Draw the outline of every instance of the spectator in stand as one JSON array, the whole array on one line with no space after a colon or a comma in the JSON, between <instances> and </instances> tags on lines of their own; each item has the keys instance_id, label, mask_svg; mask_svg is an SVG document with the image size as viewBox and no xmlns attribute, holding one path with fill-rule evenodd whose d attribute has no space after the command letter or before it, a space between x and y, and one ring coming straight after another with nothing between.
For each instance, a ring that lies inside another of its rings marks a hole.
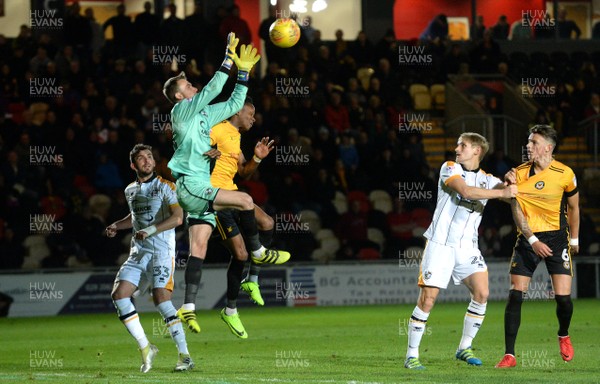
<instances>
[{"instance_id":1,"label":"spectator in stand","mask_svg":"<svg viewBox=\"0 0 600 384\"><path fill-rule=\"evenodd\" d=\"M169 16L163 20L160 27L159 42L173 47L179 47L186 41L185 30L185 24L183 20L177 17L177 6L172 2L168 4Z\"/></svg>"},{"instance_id":2,"label":"spectator in stand","mask_svg":"<svg viewBox=\"0 0 600 384\"><path fill-rule=\"evenodd\" d=\"M356 258L360 249L365 248L370 248L379 249L378 245L368 239L368 212L363 212L361 201L357 199L348 202L349 208L347 212L343 214L338 222L336 233L341 243L341 247L339 255L344 255L345 257Z\"/></svg>"},{"instance_id":3,"label":"spectator in stand","mask_svg":"<svg viewBox=\"0 0 600 384\"><path fill-rule=\"evenodd\" d=\"M310 15L306 15L308 16L303 17L302 21L300 24L301 31L301 35L305 37L308 44L312 44L315 34L315 29L312 25L312 18Z\"/></svg>"},{"instance_id":4,"label":"spectator in stand","mask_svg":"<svg viewBox=\"0 0 600 384\"><path fill-rule=\"evenodd\" d=\"M344 133L350 129L350 123L348 109L341 103L342 99L342 96L340 92L335 91L330 94L330 101L325 108L325 120L328 126L338 135Z\"/></svg>"},{"instance_id":5,"label":"spectator in stand","mask_svg":"<svg viewBox=\"0 0 600 384\"><path fill-rule=\"evenodd\" d=\"M590 101L588 105L586 107L584 111L584 119L586 119L590 117L595 116L600 114L600 96L598 93L594 92L590 94Z\"/></svg>"},{"instance_id":6,"label":"spectator in stand","mask_svg":"<svg viewBox=\"0 0 600 384\"><path fill-rule=\"evenodd\" d=\"M507 40L509 36L510 30L510 25L507 21L507 15L501 15L498 20L496 24L492 27L491 26L492 31L492 35L493 39L498 40Z\"/></svg>"},{"instance_id":7,"label":"spectator in stand","mask_svg":"<svg viewBox=\"0 0 600 384\"><path fill-rule=\"evenodd\" d=\"M78 2L73 2L66 12L67 14L64 21L64 35L65 43L72 46L79 57L88 58L90 46L92 39L92 26L89 19L81 15L81 9Z\"/></svg>"},{"instance_id":8,"label":"spectator in stand","mask_svg":"<svg viewBox=\"0 0 600 384\"><path fill-rule=\"evenodd\" d=\"M484 168L490 173L497 177L503 177L509 170L518 165L511 159L507 156L502 148L496 148L492 155L488 159L486 166Z\"/></svg>"},{"instance_id":9,"label":"spectator in stand","mask_svg":"<svg viewBox=\"0 0 600 384\"><path fill-rule=\"evenodd\" d=\"M581 30L573 20L566 20L567 13L566 9L562 8L558 12L558 17L556 21L556 26L558 30L558 37L561 39L572 39L574 34L574 38L578 40L581 35Z\"/></svg>"},{"instance_id":10,"label":"spectator in stand","mask_svg":"<svg viewBox=\"0 0 600 384\"><path fill-rule=\"evenodd\" d=\"M229 11L229 15L224 18L219 26L219 30L220 38L224 41L226 40L227 36L230 32L234 32L237 39L239 39L239 43L240 45L244 44L249 45L252 41L252 34L247 22L241 18L240 13L240 9L238 5L233 5Z\"/></svg>"},{"instance_id":11,"label":"spectator in stand","mask_svg":"<svg viewBox=\"0 0 600 384\"><path fill-rule=\"evenodd\" d=\"M555 30L556 26L554 22L550 18L549 12L545 12L543 19L539 19L534 21L533 26L534 24L534 36L536 40L540 40L555 39Z\"/></svg>"},{"instance_id":12,"label":"spectator in stand","mask_svg":"<svg viewBox=\"0 0 600 384\"><path fill-rule=\"evenodd\" d=\"M190 62L193 58L200 68L204 63L205 59L204 55L208 45L209 35L209 28L204 14L203 13L203 5L197 1L194 6L194 12L184 20L185 26L185 47L187 55L186 59Z\"/></svg>"},{"instance_id":13,"label":"spectator in stand","mask_svg":"<svg viewBox=\"0 0 600 384\"><path fill-rule=\"evenodd\" d=\"M471 26L470 33L470 37L472 41L477 41L483 38L486 28L484 24L484 18L481 14L476 17L475 23Z\"/></svg>"},{"instance_id":14,"label":"spectator in stand","mask_svg":"<svg viewBox=\"0 0 600 384\"><path fill-rule=\"evenodd\" d=\"M345 56L348 51L349 46L347 42L343 39L344 34L343 30L337 29L335 32L335 40L331 44L331 50L335 58L339 60Z\"/></svg>"},{"instance_id":15,"label":"spectator in stand","mask_svg":"<svg viewBox=\"0 0 600 384\"><path fill-rule=\"evenodd\" d=\"M501 53L499 44L493 40L491 31L487 29L484 33L483 38L480 42L478 42L471 53L471 65L475 73L496 73L498 63Z\"/></svg>"},{"instance_id":16,"label":"spectator in stand","mask_svg":"<svg viewBox=\"0 0 600 384\"><path fill-rule=\"evenodd\" d=\"M509 40L528 40L533 38L531 25L532 21L529 17L528 13L525 20L521 19L516 20L511 26L509 36Z\"/></svg>"},{"instance_id":17,"label":"spectator in stand","mask_svg":"<svg viewBox=\"0 0 600 384\"><path fill-rule=\"evenodd\" d=\"M349 49L349 53L355 60L358 67L370 66L374 64L374 54L375 50L373 45L369 39L364 31L359 31L356 40L350 45Z\"/></svg>"},{"instance_id":18,"label":"spectator in stand","mask_svg":"<svg viewBox=\"0 0 600 384\"><path fill-rule=\"evenodd\" d=\"M111 17L102 25L104 31L109 27L112 27L113 39L112 39L114 55L118 58L125 58L129 56L133 47L134 31L130 17L125 14L126 10L124 3L117 6L117 15Z\"/></svg>"},{"instance_id":19,"label":"spectator in stand","mask_svg":"<svg viewBox=\"0 0 600 384\"><path fill-rule=\"evenodd\" d=\"M146 57L147 53L158 40L159 39L160 25L160 18L155 14L151 13L152 5L151 1L145 1L143 7L144 7L144 11L140 13L135 17L134 24L134 30L137 43L137 57L142 59Z\"/></svg>"},{"instance_id":20,"label":"spectator in stand","mask_svg":"<svg viewBox=\"0 0 600 384\"><path fill-rule=\"evenodd\" d=\"M422 40L434 42L435 41L443 41L447 40L448 36L448 25L447 18L445 14L438 14L431 20L425 30L421 33L420 38Z\"/></svg>"},{"instance_id":21,"label":"spectator in stand","mask_svg":"<svg viewBox=\"0 0 600 384\"><path fill-rule=\"evenodd\" d=\"M97 22L95 18L93 9L88 7L84 11L85 18L89 21L91 31L90 46L89 46L91 54L100 54L101 50L105 43L104 32L102 26Z\"/></svg>"},{"instance_id":22,"label":"spectator in stand","mask_svg":"<svg viewBox=\"0 0 600 384\"><path fill-rule=\"evenodd\" d=\"M339 158L343 163L348 173L354 173L357 169L359 165L359 159L357 150L352 137L350 134L346 133L341 136L341 141L338 147L339 149Z\"/></svg>"}]
</instances>

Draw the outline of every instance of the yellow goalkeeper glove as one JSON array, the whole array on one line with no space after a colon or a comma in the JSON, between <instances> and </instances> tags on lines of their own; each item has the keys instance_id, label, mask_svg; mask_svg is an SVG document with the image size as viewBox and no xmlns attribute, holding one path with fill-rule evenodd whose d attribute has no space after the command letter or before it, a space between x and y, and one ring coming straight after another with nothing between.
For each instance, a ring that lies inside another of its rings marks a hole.
<instances>
[{"instance_id":1,"label":"yellow goalkeeper glove","mask_svg":"<svg viewBox=\"0 0 600 384\"><path fill-rule=\"evenodd\" d=\"M250 44L248 45L242 45L240 49L240 55L233 58L235 63L238 68L238 81L248 81L250 71L255 64L260 60L260 56L257 52L257 49Z\"/></svg>"},{"instance_id":2,"label":"yellow goalkeeper glove","mask_svg":"<svg viewBox=\"0 0 600 384\"><path fill-rule=\"evenodd\" d=\"M238 63L237 62L239 59L235 51L239 41L238 37L237 39L234 32L230 32L227 37L226 55L222 65L224 67L228 70L230 70L234 62Z\"/></svg>"}]
</instances>

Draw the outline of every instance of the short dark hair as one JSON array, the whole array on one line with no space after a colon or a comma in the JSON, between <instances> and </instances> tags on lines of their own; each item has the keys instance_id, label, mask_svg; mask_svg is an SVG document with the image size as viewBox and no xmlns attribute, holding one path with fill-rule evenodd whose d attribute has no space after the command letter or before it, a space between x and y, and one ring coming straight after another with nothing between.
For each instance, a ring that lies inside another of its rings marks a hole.
<instances>
[{"instance_id":1,"label":"short dark hair","mask_svg":"<svg viewBox=\"0 0 600 384\"><path fill-rule=\"evenodd\" d=\"M135 163L135 159L141 151L146 150L150 150L148 151L152 152L152 146L144 144L136 144L130 152L129 155L130 161L133 165Z\"/></svg>"},{"instance_id":2,"label":"short dark hair","mask_svg":"<svg viewBox=\"0 0 600 384\"><path fill-rule=\"evenodd\" d=\"M170 78L164 83L163 90L164 95L171 103L176 104L177 100L175 94L180 91L178 85L178 81L182 79L187 79L185 74L183 71L178 75Z\"/></svg>"},{"instance_id":3,"label":"short dark hair","mask_svg":"<svg viewBox=\"0 0 600 384\"><path fill-rule=\"evenodd\" d=\"M548 125L543 125L539 124L530 128L529 131L530 134L538 134L542 136L556 148L558 140L558 135L555 129Z\"/></svg>"}]
</instances>

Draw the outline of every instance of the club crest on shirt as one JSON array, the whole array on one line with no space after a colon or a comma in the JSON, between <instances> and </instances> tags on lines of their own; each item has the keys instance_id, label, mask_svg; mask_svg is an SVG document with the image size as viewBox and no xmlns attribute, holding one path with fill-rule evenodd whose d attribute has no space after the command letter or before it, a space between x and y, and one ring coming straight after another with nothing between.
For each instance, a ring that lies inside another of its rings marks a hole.
<instances>
[{"instance_id":1,"label":"club crest on shirt","mask_svg":"<svg viewBox=\"0 0 600 384\"><path fill-rule=\"evenodd\" d=\"M487 182L483 181L479 183L479 187L483 189L487 189Z\"/></svg>"},{"instance_id":2,"label":"club crest on shirt","mask_svg":"<svg viewBox=\"0 0 600 384\"><path fill-rule=\"evenodd\" d=\"M535 188L539 190L543 189L545 185L544 181L539 181L535 184Z\"/></svg>"},{"instance_id":3,"label":"club crest on shirt","mask_svg":"<svg viewBox=\"0 0 600 384\"><path fill-rule=\"evenodd\" d=\"M211 195L212 195L213 191L213 189L211 188L207 188L206 190L205 188L204 195L208 197Z\"/></svg>"}]
</instances>

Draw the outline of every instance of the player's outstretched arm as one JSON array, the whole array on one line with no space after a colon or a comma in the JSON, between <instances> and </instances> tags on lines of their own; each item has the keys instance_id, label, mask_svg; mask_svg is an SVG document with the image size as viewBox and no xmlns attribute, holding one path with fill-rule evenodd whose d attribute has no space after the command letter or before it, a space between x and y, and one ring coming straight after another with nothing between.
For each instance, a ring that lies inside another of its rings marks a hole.
<instances>
[{"instance_id":1,"label":"player's outstretched arm","mask_svg":"<svg viewBox=\"0 0 600 384\"><path fill-rule=\"evenodd\" d=\"M467 185L461 177L451 177L446 183L446 185L456 191L463 197L470 200L498 199L503 198L511 198L516 196L518 192L516 185L510 185L505 188L499 189L485 189Z\"/></svg>"},{"instance_id":2,"label":"player's outstretched arm","mask_svg":"<svg viewBox=\"0 0 600 384\"><path fill-rule=\"evenodd\" d=\"M140 230L135 233L135 238L139 240L143 240L148 237L161 232L171 229L175 228L183 223L183 211L179 204L174 204L169 206L170 211L171 215L166 219L159 223Z\"/></svg>"},{"instance_id":3,"label":"player's outstretched arm","mask_svg":"<svg viewBox=\"0 0 600 384\"><path fill-rule=\"evenodd\" d=\"M118 230L128 229L132 228L132 224L131 213L122 219L117 221L106 227L105 231L107 236L111 238L115 236Z\"/></svg>"},{"instance_id":4,"label":"player's outstretched arm","mask_svg":"<svg viewBox=\"0 0 600 384\"><path fill-rule=\"evenodd\" d=\"M516 199L512 199L511 204L511 209L514 221L516 226L520 230L531 245L537 256L544 257L552 256L552 250L544 243L539 240L534 234L530 228L520 205Z\"/></svg>"},{"instance_id":5,"label":"player's outstretched arm","mask_svg":"<svg viewBox=\"0 0 600 384\"><path fill-rule=\"evenodd\" d=\"M179 102L172 111L174 118L183 121L189 120L203 109L216 97L220 94L229 76L229 72L234 62L239 59L235 52L239 39L235 38L235 33L231 32L228 36L226 50L225 58L221 66L213 77L203 89L191 98L190 102Z\"/></svg>"},{"instance_id":6,"label":"player's outstretched arm","mask_svg":"<svg viewBox=\"0 0 600 384\"><path fill-rule=\"evenodd\" d=\"M269 141L269 137L264 137L255 145L253 157L250 161L246 161L245 157L242 154L238 163L238 173L241 177L246 179L250 177L254 172L257 168L259 164L274 148L274 140Z\"/></svg>"}]
</instances>

